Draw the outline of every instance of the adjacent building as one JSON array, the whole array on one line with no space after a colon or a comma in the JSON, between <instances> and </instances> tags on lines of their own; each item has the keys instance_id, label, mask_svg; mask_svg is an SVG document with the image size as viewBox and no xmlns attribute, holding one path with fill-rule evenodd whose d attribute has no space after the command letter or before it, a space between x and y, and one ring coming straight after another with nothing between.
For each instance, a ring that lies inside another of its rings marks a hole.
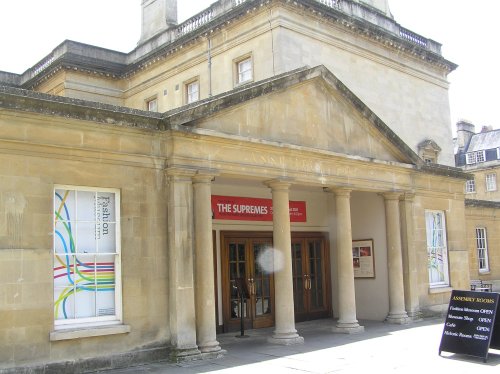
<instances>
[{"instance_id":1,"label":"adjacent building","mask_svg":"<svg viewBox=\"0 0 500 374\"><path fill-rule=\"evenodd\" d=\"M448 74L457 67L442 56L440 44L401 27L391 15L387 0L220 0L182 24L177 24L175 0L143 0L142 5L142 33L137 49L123 53L66 40L24 74L0 73L0 369L7 373L25 370L86 370L124 366L130 363L168 357L177 362L224 355L216 334L239 329L241 316L247 328L275 327L268 340L279 345L303 342L295 321L334 317L337 326L332 333L362 333L364 319L401 323L446 311L451 290L469 288L469 258L466 235L464 188L468 175L455 166L448 101Z\"/></svg>"},{"instance_id":2,"label":"adjacent building","mask_svg":"<svg viewBox=\"0 0 500 374\"><path fill-rule=\"evenodd\" d=\"M457 125L457 136L455 140L455 153L456 165L472 175L464 184L466 201L467 243L469 250L470 277L475 280L480 280L493 285L493 290L498 290L500 286L500 248L497 237L500 227L497 216L500 208L500 193L497 186L497 175L500 171L500 130L494 130L488 127L483 127L480 132L476 133L474 124L466 121L459 121Z\"/></svg>"}]
</instances>

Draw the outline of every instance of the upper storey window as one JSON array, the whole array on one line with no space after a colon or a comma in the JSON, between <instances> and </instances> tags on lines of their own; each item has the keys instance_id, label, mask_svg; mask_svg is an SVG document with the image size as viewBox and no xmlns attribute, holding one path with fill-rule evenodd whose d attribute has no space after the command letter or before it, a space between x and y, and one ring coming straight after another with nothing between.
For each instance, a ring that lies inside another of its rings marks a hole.
<instances>
[{"instance_id":1,"label":"upper storey window","mask_svg":"<svg viewBox=\"0 0 500 374\"><path fill-rule=\"evenodd\" d=\"M490 192L492 191L496 191L497 190L497 186L496 173L489 173L491 174L486 174L486 190Z\"/></svg>"},{"instance_id":2,"label":"upper storey window","mask_svg":"<svg viewBox=\"0 0 500 374\"><path fill-rule=\"evenodd\" d=\"M186 83L186 103L189 104L198 101L200 97L200 91L199 80L197 79Z\"/></svg>"},{"instance_id":3,"label":"upper storey window","mask_svg":"<svg viewBox=\"0 0 500 374\"><path fill-rule=\"evenodd\" d=\"M485 151L484 150L480 151L470 152L466 154L466 163L470 165L470 164L474 164L478 163L485 162L486 158L485 157Z\"/></svg>"},{"instance_id":4,"label":"upper storey window","mask_svg":"<svg viewBox=\"0 0 500 374\"><path fill-rule=\"evenodd\" d=\"M147 109L148 111L157 112L158 110L158 100L155 96L155 98L148 99L146 102Z\"/></svg>"},{"instance_id":5,"label":"upper storey window","mask_svg":"<svg viewBox=\"0 0 500 374\"><path fill-rule=\"evenodd\" d=\"M253 81L253 63L251 55L247 55L241 58L240 58L235 61L236 79L236 84L241 84Z\"/></svg>"},{"instance_id":6,"label":"upper storey window","mask_svg":"<svg viewBox=\"0 0 500 374\"><path fill-rule=\"evenodd\" d=\"M475 193L476 191L475 184L475 180L467 180L465 186L465 192L468 193Z\"/></svg>"}]
</instances>

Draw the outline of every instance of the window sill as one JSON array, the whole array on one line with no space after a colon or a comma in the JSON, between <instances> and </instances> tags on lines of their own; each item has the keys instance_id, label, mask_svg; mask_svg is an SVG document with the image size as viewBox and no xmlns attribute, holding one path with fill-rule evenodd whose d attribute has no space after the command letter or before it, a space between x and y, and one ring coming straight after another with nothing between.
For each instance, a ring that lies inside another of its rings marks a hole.
<instances>
[{"instance_id":1,"label":"window sill","mask_svg":"<svg viewBox=\"0 0 500 374\"><path fill-rule=\"evenodd\" d=\"M234 86L234 88L244 87L244 86L254 83L254 80L252 79L250 80L249 80L242 82L236 82Z\"/></svg>"},{"instance_id":2,"label":"window sill","mask_svg":"<svg viewBox=\"0 0 500 374\"><path fill-rule=\"evenodd\" d=\"M111 326L82 328L54 331L50 333L50 341L59 341L101 336L121 334L129 333L131 329L129 325L113 325Z\"/></svg>"},{"instance_id":3,"label":"window sill","mask_svg":"<svg viewBox=\"0 0 500 374\"><path fill-rule=\"evenodd\" d=\"M441 286L439 287L429 288L429 294L434 294L450 292L454 289L453 288L449 286Z\"/></svg>"}]
</instances>

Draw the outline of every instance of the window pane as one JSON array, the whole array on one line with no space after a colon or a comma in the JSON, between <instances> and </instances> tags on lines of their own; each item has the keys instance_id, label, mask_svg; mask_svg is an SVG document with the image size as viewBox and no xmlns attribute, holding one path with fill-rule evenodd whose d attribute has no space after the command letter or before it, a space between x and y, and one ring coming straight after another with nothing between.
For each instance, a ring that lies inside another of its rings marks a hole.
<instances>
[{"instance_id":1,"label":"window pane","mask_svg":"<svg viewBox=\"0 0 500 374\"><path fill-rule=\"evenodd\" d=\"M248 81L252 79L252 64L251 59L247 59L238 63L238 82L240 83Z\"/></svg>"},{"instance_id":2,"label":"window pane","mask_svg":"<svg viewBox=\"0 0 500 374\"><path fill-rule=\"evenodd\" d=\"M473 180L468 180L466 183L466 193L474 193L475 191L475 181Z\"/></svg>"},{"instance_id":3,"label":"window pane","mask_svg":"<svg viewBox=\"0 0 500 374\"><path fill-rule=\"evenodd\" d=\"M190 103L197 101L199 98L199 84L196 80L196 82L193 82L187 85L187 102Z\"/></svg>"},{"instance_id":4,"label":"window pane","mask_svg":"<svg viewBox=\"0 0 500 374\"><path fill-rule=\"evenodd\" d=\"M426 219L426 230L428 254L428 259L429 281L431 285L447 285L449 281L448 267L447 250L445 234L444 212L436 212L428 211L425 213Z\"/></svg>"},{"instance_id":5,"label":"window pane","mask_svg":"<svg viewBox=\"0 0 500 374\"><path fill-rule=\"evenodd\" d=\"M76 313L75 318L87 318L96 316L95 309L95 300L96 294L94 285L83 285L81 286L77 286L76 291L76 295L75 300L76 306L75 311Z\"/></svg>"},{"instance_id":6,"label":"window pane","mask_svg":"<svg viewBox=\"0 0 500 374\"><path fill-rule=\"evenodd\" d=\"M486 177L486 187L487 191L494 191L497 189L496 184L496 174L487 174Z\"/></svg>"},{"instance_id":7,"label":"window pane","mask_svg":"<svg viewBox=\"0 0 500 374\"><path fill-rule=\"evenodd\" d=\"M55 320L71 319L75 318L74 291L73 287L68 287L64 288L56 287L54 290L54 316Z\"/></svg>"},{"instance_id":8,"label":"window pane","mask_svg":"<svg viewBox=\"0 0 500 374\"><path fill-rule=\"evenodd\" d=\"M96 222L82 222L76 224L76 252L81 253L95 253L97 248L96 245Z\"/></svg>"},{"instance_id":9,"label":"window pane","mask_svg":"<svg viewBox=\"0 0 500 374\"><path fill-rule=\"evenodd\" d=\"M77 191L77 211L76 220L79 222L94 222L96 218L95 214L96 214L95 206L96 202L96 197L95 192Z\"/></svg>"},{"instance_id":10,"label":"window pane","mask_svg":"<svg viewBox=\"0 0 500 374\"><path fill-rule=\"evenodd\" d=\"M56 321L67 320L72 323L77 322L81 318L85 318L86 322L98 321L100 316L113 316L116 312L116 297L115 293L116 279L117 243L118 207L115 201L116 193L81 190L68 190L56 189L54 197L54 254L53 267L54 289L54 313ZM96 252L112 254L99 255Z\"/></svg>"},{"instance_id":11,"label":"window pane","mask_svg":"<svg viewBox=\"0 0 500 374\"><path fill-rule=\"evenodd\" d=\"M115 315L115 269L114 256L105 255L97 257L98 261L96 265L97 282L97 316L110 315Z\"/></svg>"},{"instance_id":12,"label":"window pane","mask_svg":"<svg viewBox=\"0 0 500 374\"><path fill-rule=\"evenodd\" d=\"M148 110L150 111L157 112L158 108L158 104L157 99L154 99L147 102Z\"/></svg>"},{"instance_id":13,"label":"window pane","mask_svg":"<svg viewBox=\"0 0 500 374\"><path fill-rule=\"evenodd\" d=\"M69 287L71 288L74 284L74 271L73 273L74 265L74 260L73 256L69 255L64 255L62 256L55 256L54 261L54 287Z\"/></svg>"},{"instance_id":14,"label":"window pane","mask_svg":"<svg viewBox=\"0 0 500 374\"><path fill-rule=\"evenodd\" d=\"M486 228L476 228L476 244L477 248L478 262L479 270L484 272L489 271L488 258L487 242L486 233Z\"/></svg>"}]
</instances>

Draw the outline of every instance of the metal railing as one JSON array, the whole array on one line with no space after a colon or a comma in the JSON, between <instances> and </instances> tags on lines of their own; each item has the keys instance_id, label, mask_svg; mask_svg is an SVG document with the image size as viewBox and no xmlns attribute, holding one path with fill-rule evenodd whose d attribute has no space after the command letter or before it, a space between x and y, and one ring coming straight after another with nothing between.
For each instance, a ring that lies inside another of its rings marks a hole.
<instances>
[{"instance_id":1,"label":"metal railing","mask_svg":"<svg viewBox=\"0 0 500 374\"><path fill-rule=\"evenodd\" d=\"M425 48L429 47L428 46L428 39L425 38L417 34L412 32L409 30L402 27L399 28L401 38L402 38L409 41L413 43L421 46Z\"/></svg>"},{"instance_id":2,"label":"metal railing","mask_svg":"<svg viewBox=\"0 0 500 374\"><path fill-rule=\"evenodd\" d=\"M329 7L334 8L339 8L340 6L341 0L315 0L318 2Z\"/></svg>"}]
</instances>

